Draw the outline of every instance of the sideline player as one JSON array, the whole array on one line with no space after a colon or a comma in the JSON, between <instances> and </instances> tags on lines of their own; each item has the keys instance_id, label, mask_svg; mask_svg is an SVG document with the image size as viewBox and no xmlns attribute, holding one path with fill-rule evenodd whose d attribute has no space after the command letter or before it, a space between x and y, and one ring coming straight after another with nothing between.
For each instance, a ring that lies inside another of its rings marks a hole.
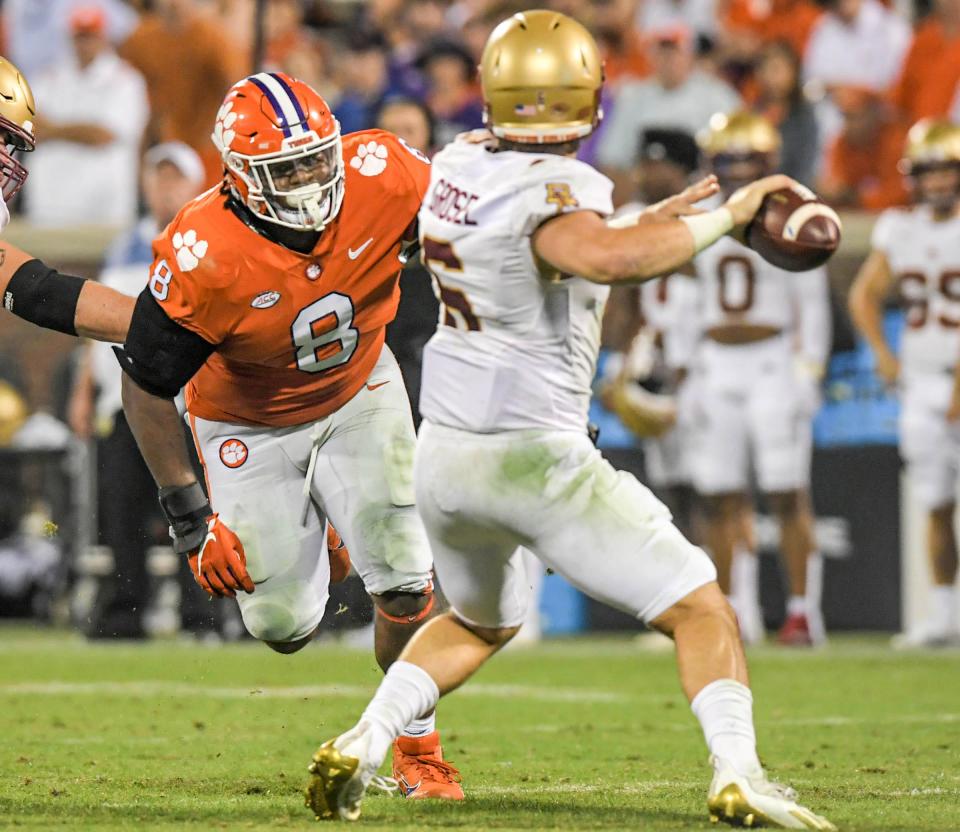
<instances>
[{"instance_id":1,"label":"sideline player","mask_svg":"<svg viewBox=\"0 0 960 832\"><path fill-rule=\"evenodd\" d=\"M818 643L825 637L819 602L822 567L815 545L809 491L813 416L819 403L819 390L830 344L830 314L827 274L823 268L799 276L776 268L734 239L727 238L697 256L696 266L701 285L701 325L704 331L697 360L698 383L694 479L706 513L706 544L716 561L721 589L730 592L732 555L742 535L752 464L759 489L778 520L789 586L786 623L780 633L780 642L799 646ZM776 169L780 145L779 132L762 116L741 112L714 116L700 140L707 166L717 177L724 195ZM758 618L755 569L738 591L745 617Z\"/></svg>"},{"instance_id":2,"label":"sideline player","mask_svg":"<svg viewBox=\"0 0 960 832\"><path fill-rule=\"evenodd\" d=\"M956 581L958 568L957 545L954 527L958 478L960 471L960 127L945 121L926 120L914 125L908 136L902 168L917 205L908 209L892 208L880 215L873 230L872 251L860 270L850 294L850 311L856 326L872 349L878 374L888 385L899 385L901 393L900 449L916 498L926 512L927 551L933 580L927 620L918 628L894 638L896 647L942 646L960 643ZM907 311L899 359L883 335L883 308L889 294L896 288Z\"/></svg>"},{"instance_id":3,"label":"sideline player","mask_svg":"<svg viewBox=\"0 0 960 832\"><path fill-rule=\"evenodd\" d=\"M319 817L359 818L361 799L395 738L410 719L433 709L440 696L460 686L515 633L527 603L518 544L528 546L549 566L595 597L636 615L675 639L682 685L703 728L715 768L708 803L711 816L732 824L766 823L791 828L834 829L831 824L798 804L794 791L768 781L757 757L746 665L733 613L715 582L716 570L707 555L681 537L663 504L630 475L615 470L596 452L585 431L607 285L669 274L726 233L742 231L768 192L794 183L775 175L740 190L716 211L685 215L681 200L614 229L601 219L612 211L610 181L572 156L598 123L602 68L596 44L583 26L558 12L532 11L515 15L494 29L483 53L481 71L488 125L500 141L495 153L481 145L454 143L438 154L419 222L424 254L441 287L445 311L425 354L421 429L415 464L417 498L451 610L427 623L391 667L356 728L323 745L314 756L307 801ZM692 202L714 191L710 180L685 195ZM456 209L443 196L453 190L465 195Z\"/></svg>"}]
</instances>

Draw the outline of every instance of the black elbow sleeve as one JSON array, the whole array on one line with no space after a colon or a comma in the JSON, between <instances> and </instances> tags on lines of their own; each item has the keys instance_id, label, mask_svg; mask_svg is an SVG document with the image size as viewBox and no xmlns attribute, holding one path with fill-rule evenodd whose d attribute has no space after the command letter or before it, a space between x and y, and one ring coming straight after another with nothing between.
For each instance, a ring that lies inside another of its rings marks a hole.
<instances>
[{"instance_id":1,"label":"black elbow sleeve","mask_svg":"<svg viewBox=\"0 0 960 832\"><path fill-rule=\"evenodd\" d=\"M216 348L200 336L170 319L156 301L149 290L145 290L138 296L124 348L113 347L114 351L123 370L145 392L161 398L173 398L205 362Z\"/></svg>"},{"instance_id":2,"label":"black elbow sleeve","mask_svg":"<svg viewBox=\"0 0 960 832\"><path fill-rule=\"evenodd\" d=\"M85 279L60 273L49 267L39 260L33 259L20 266L10 279L3 298L3 306L11 313L41 327L76 336L75 317L78 301Z\"/></svg>"}]
</instances>

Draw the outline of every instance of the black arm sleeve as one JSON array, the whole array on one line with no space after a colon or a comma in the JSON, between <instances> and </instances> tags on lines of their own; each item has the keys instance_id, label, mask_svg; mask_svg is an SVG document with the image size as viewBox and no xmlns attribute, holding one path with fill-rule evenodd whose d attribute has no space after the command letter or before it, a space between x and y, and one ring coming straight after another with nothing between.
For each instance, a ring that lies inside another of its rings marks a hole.
<instances>
[{"instance_id":1,"label":"black arm sleeve","mask_svg":"<svg viewBox=\"0 0 960 832\"><path fill-rule=\"evenodd\" d=\"M137 300L124 348L114 347L114 351L124 371L146 392L161 398L173 398L215 350L216 346L170 319L147 288L142 291Z\"/></svg>"},{"instance_id":2,"label":"black arm sleeve","mask_svg":"<svg viewBox=\"0 0 960 832\"><path fill-rule=\"evenodd\" d=\"M76 336L75 315L78 301L85 279L70 275L61 274L36 258L21 265L11 277L4 293L3 306L12 313L41 327Z\"/></svg>"}]
</instances>

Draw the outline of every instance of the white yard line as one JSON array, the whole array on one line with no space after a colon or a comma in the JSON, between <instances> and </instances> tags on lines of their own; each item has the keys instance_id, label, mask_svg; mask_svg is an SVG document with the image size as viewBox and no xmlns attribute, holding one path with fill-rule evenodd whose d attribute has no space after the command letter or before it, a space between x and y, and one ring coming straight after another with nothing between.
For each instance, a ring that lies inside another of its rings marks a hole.
<instances>
[{"instance_id":1,"label":"white yard line","mask_svg":"<svg viewBox=\"0 0 960 832\"><path fill-rule=\"evenodd\" d=\"M259 688L239 686L229 687L160 681L104 682L53 682L29 682L0 685L0 696L23 695L50 695L182 696L227 699L263 698L268 699L350 698L368 698L375 690L372 686L342 685L317 685ZM633 697L607 691L573 688L486 684L471 684L458 692L457 696L474 698L519 699L549 702L590 703L620 703L633 701Z\"/></svg>"}]
</instances>

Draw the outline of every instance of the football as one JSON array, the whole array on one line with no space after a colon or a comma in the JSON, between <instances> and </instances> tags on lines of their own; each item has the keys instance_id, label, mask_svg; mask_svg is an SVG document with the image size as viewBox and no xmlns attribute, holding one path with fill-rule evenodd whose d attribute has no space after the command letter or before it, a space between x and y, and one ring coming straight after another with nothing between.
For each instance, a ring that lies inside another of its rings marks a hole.
<instances>
[{"instance_id":1,"label":"football","mask_svg":"<svg viewBox=\"0 0 960 832\"><path fill-rule=\"evenodd\" d=\"M772 264L790 272L808 271L825 263L838 248L841 237L841 222L835 211L819 199L815 193L801 186L781 189L768 194L746 232L747 245Z\"/></svg>"}]
</instances>

